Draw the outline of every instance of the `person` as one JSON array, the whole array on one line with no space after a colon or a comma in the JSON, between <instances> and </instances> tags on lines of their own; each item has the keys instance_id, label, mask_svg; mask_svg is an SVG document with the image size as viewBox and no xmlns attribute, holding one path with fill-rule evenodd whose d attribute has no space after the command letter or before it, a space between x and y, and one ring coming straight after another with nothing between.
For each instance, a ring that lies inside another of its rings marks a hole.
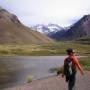
<instances>
[{"instance_id":1,"label":"person","mask_svg":"<svg viewBox=\"0 0 90 90\"><path fill-rule=\"evenodd\" d=\"M64 65L63 65L63 73L62 73L62 77L64 77L64 76L66 77L66 81L68 83L68 90L75 90L76 73L77 73L77 67L80 71L83 76L84 72L82 68L80 65L79 61L78 61L77 57L75 56L75 51L73 49L70 48L70 49L68 49L66 51L68 55L68 57L67 58L65 58L65 60L64 60ZM72 63L72 64L71 64ZM70 66L71 65L71 66Z\"/></svg>"}]
</instances>

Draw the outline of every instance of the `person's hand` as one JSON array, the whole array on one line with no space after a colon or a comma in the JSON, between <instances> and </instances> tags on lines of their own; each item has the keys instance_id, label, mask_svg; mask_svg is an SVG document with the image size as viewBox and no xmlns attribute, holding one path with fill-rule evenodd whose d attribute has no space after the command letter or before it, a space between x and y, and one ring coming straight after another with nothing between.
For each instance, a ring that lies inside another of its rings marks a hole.
<instances>
[{"instance_id":1,"label":"person's hand","mask_svg":"<svg viewBox=\"0 0 90 90\"><path fill-rule=\"evenodd\" d=\"M81 71L81 74L84 75L84 71Z\"/></svg>"},{"instance_id":2,"label":"person's hand","mask_svg":"<svg viewBox=\"0 0 90 90\"><path fill-rule=\"evenodd\" d=\"M80 71L81 75L84 75L85 72L82 70Z\"/></svg>"},{"instance_id":3,"label":"person's hand","mask_svg":"<svg viewBox=\"0 0 90 90\"><path fill-rule=\"evenodd\" d=\"M64 76L64 74L62 74L62 79Z\"/></svg>"}]
</instances>

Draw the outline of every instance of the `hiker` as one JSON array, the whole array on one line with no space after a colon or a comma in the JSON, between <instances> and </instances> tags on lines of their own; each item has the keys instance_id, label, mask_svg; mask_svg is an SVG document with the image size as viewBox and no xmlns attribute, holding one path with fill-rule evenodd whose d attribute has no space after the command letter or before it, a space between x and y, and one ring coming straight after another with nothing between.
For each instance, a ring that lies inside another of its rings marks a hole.
<instances>
[{"instance_id":1,"label":"hiker","mask_svg":"<svg viewBox=\"0 0 90 90\"><path fill-rule=\"evenodd\" d=\"M76 76L77 68L78 68L83 76L84 72L81 66L80 65L78 60L74 53L75 53L73 49L68 49L66 50L68 55L68 56L64 61L63 71L62 76L63 78L65 75L66 81L67 83L68 81L68 90L75 90L75 86Z\"/></svg>"}]
</instances>

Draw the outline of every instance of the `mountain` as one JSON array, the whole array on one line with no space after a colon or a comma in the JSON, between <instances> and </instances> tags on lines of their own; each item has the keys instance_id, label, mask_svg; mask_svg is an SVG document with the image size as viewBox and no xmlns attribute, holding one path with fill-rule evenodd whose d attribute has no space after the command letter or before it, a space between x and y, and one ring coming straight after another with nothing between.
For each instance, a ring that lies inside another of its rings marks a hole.
<instances>
[{"instance_id":1,"label":"mountain","mask_svg":"<svg viewBox=\"0 0 90 90\"><path fill-rule=\"evenodd\" d=\"M66 38L67 37L69 39L77 39L82 37L89 36L90 34L90 15L86 15L84 16L77 22L73 25L72 26L67 32Z\"/></svg>"},{"instance_id":2,"label":"mountain","mask_svg":"<svg viewBox=\"0 0 90 90\"><path fill-rule=\"evenodd\" d=\"M83 37L76 40L75 42L80 42L78 43L86 44L90 45L90 36L85 36L87 37Z\"/></svg>"},{"instance_id":3,"label":"mountain","mask_svg":"<svg viewBox=\"0 0 90 90\"><path fill-rule=\"evenodd\" d=\"M56 24L51 24L51 23L47 25L39 24L38 25L31 27L34 29L48 36L61 30L63 30L63 28Z\"/></svg>"},{"instance_id":4,"label":"mountain","mask_svg":"<svg viewBox=\"0 0 90 90\"><path fill-rule=\"evenodd\" d=\"M4 9L0 7L0 43L15 43L19 44L23 43L27 44L26 43L34 44L38 44L51 43L53 42L53 40L46 36L36 31L32 30L32 29L25 26L20 22L16 15L11 14L11 13Z\"/></svg>"},{"instance_id":5,"label":"mountain","mask_svg":"<svg viewBox=\"0 0 90 90\"><path fill-rule=\"evenodd\" d=\"M90 36L90 15L86 15L84 16L78 21L74 24L69 27L68 29L59 31L54 34L53 33L50 37L55 39L58 40L76 40L80 38L88 36L89 38Z\"/></svg>"}]
</instances>

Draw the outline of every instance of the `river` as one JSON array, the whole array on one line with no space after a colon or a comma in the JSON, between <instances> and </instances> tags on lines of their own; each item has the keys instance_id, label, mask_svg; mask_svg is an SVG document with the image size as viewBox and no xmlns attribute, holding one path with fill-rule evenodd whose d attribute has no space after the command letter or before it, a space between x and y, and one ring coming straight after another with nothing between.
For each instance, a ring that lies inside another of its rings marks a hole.
<instances>
[{"instance_id":1,"label":"river","mask_svg":"<svg viewBox=\"0 0 90 90\"><path fill-rule=\"evenodd\" d=\"M12 63L12 65L13 67L9 69L14 69L14 68L18 71L14 76L13 74L10 78L12 79L12 82L8 80L8 83L5 83L5 85L2 85L1 88L11 87L17 85L23 84L27 82L27 78L29 75L33 76L34 80L44 78L50 76L55 75L55 73L51 73L50 70L52 68L62 66L63 64L64 58L67 56L13 56L9 57L10 56L6 57L0 57L0 62L7 62L9 67ZM13 64L14 62L14 66ZM14 77L14 81L13 79Z\"/></svg>"}]
</instances>

